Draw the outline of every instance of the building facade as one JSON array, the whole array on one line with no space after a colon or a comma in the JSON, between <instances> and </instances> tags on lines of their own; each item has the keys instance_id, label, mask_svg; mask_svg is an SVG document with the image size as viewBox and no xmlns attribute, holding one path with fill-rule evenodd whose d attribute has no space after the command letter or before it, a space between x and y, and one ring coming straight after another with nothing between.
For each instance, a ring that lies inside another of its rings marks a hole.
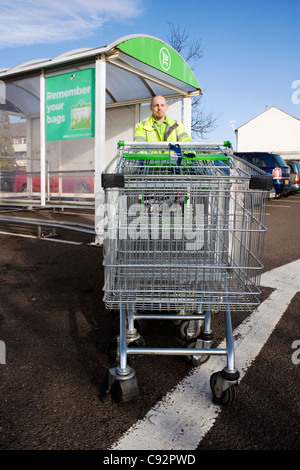
<instances>
[{"instance_id":1,"label":"building facade","mask_svg":"<svg viewBox=\"0 0 300 470\"><path fill-rule=\"evenodd\" d=\"M236 150L239 152L258 151L275 153L280 154L285 160L300 160L300 120L275 107L270 107L260 114L235 130L236 136Z\"/></svg>"}]
</instances>

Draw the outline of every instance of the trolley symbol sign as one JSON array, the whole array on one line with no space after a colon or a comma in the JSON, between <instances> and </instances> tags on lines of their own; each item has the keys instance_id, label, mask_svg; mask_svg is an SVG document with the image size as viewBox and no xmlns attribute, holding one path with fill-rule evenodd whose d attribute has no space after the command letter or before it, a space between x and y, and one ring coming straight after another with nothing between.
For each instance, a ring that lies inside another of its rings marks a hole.
<instances>
[{"instance_id":1,"label":"trolley symbol sign","mask_svg":"<svg viewBox=\"0 0 300 470\"><path fill-rule=\"evenodd\" d=\"M159 56L160 63L162 68L166 71L167 71L170 69L171 65L171 57L170 53L166 47L164 47L160 49Z\"/></svg>"}]
</instances>

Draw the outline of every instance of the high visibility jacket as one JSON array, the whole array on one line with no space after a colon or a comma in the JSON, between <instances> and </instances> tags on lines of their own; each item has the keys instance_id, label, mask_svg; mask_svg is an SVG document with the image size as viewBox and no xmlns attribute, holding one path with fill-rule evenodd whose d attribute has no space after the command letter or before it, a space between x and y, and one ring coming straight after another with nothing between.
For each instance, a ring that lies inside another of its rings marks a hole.
<instances>
[{"instance_id":1,"label":"high visibility jacket","mask_svg":"<svg viewBox=\"0 0 300 470\"><path fill-rule=\"evenodd\" d=\"M149 118L139 123L136 128L134 139L136 141L144 142L147 141L164 141L175 142L180 141L191 142L191 138L186 132L184 127L182 123L175 121L165 116L166 127L165 132L163 138L160 134L155 123L153 116L151 115Z\"/></svg>"}]
</instances>

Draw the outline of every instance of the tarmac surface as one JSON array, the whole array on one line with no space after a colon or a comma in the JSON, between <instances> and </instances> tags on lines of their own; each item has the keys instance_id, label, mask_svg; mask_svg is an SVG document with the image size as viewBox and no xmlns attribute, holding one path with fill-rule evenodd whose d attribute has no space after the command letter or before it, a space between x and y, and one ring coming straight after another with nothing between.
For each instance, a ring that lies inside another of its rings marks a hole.
<instances>
[{"instance_id":1,"label":"tarmac surface","mask_svg":"<svg viewBox=\"0 0 300 470\"><path fill-rule=\"evenodd\" d=\"M105 403L101 400L106 390L106 372L111 365L106 351L115 333L115 315L106 311L102 301L103 273L101 247L85 243L83 235L75 235L82 245L62 243L62 239L23 238L0 233L0 339L5 346L6 361L0 364L0 450L107 450L139 419L140 419L192 369L183 358L174 356L144 356L135 359L134 367L138 377L140 396L136 401L120 404L112 402ZM214 425L199 443L197 450L300 450L300 365L292 361L293 343L300 339L300 295L298 291L259 355L251 365L238 387L237 398L230 407L222 409ZM267 231L265 241L264 272L300 259L300 194L285 198L269 201L267 209ZM177 328L162 321L150 323L144 333L145 341L163 347L181 344ZM215 341L220 342L224 337L224 323L216 318L214 322ZM232 317L233 328L246 318L246 313L238 312ZM262 287L261 302L268 297L273 289Z\"/></svg>"}]
</instances>

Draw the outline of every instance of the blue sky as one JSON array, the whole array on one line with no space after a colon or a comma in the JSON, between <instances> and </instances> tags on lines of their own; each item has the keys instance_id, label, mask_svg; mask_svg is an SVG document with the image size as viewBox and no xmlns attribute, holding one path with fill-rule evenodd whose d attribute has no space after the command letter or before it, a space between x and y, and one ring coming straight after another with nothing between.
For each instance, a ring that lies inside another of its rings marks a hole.
<instances>
[{"instance_id":1,"label":"blue sky","mask_svg":"<svg viewBox=\"0 0 300 470\"><path fill-rule=\"evenodd\" d=\"M239 127L262 112L268 107L274 106L300 119L300 106L294 98L300 83L300 39L299 28L300 0L254 0L250 1L226 0L167 1L113 0L50 0L39 2L32 0L0 0L0 68L10 67L32 59L52 58L64 52L81 47L96 47L103 46L118 38L132 34L148 34L168 42L169 29L168 22L187 30L192 40L200 39L204 47L204 54L194 71L204 93L202 100L202 110L203 114L211 112L218 118L216 128L207 136L207 140L230 140L235 144L235 135L230 122L234 121L234 127ZM297 89L291 87L298 79Z\"/></svg>"}]
</instances>

